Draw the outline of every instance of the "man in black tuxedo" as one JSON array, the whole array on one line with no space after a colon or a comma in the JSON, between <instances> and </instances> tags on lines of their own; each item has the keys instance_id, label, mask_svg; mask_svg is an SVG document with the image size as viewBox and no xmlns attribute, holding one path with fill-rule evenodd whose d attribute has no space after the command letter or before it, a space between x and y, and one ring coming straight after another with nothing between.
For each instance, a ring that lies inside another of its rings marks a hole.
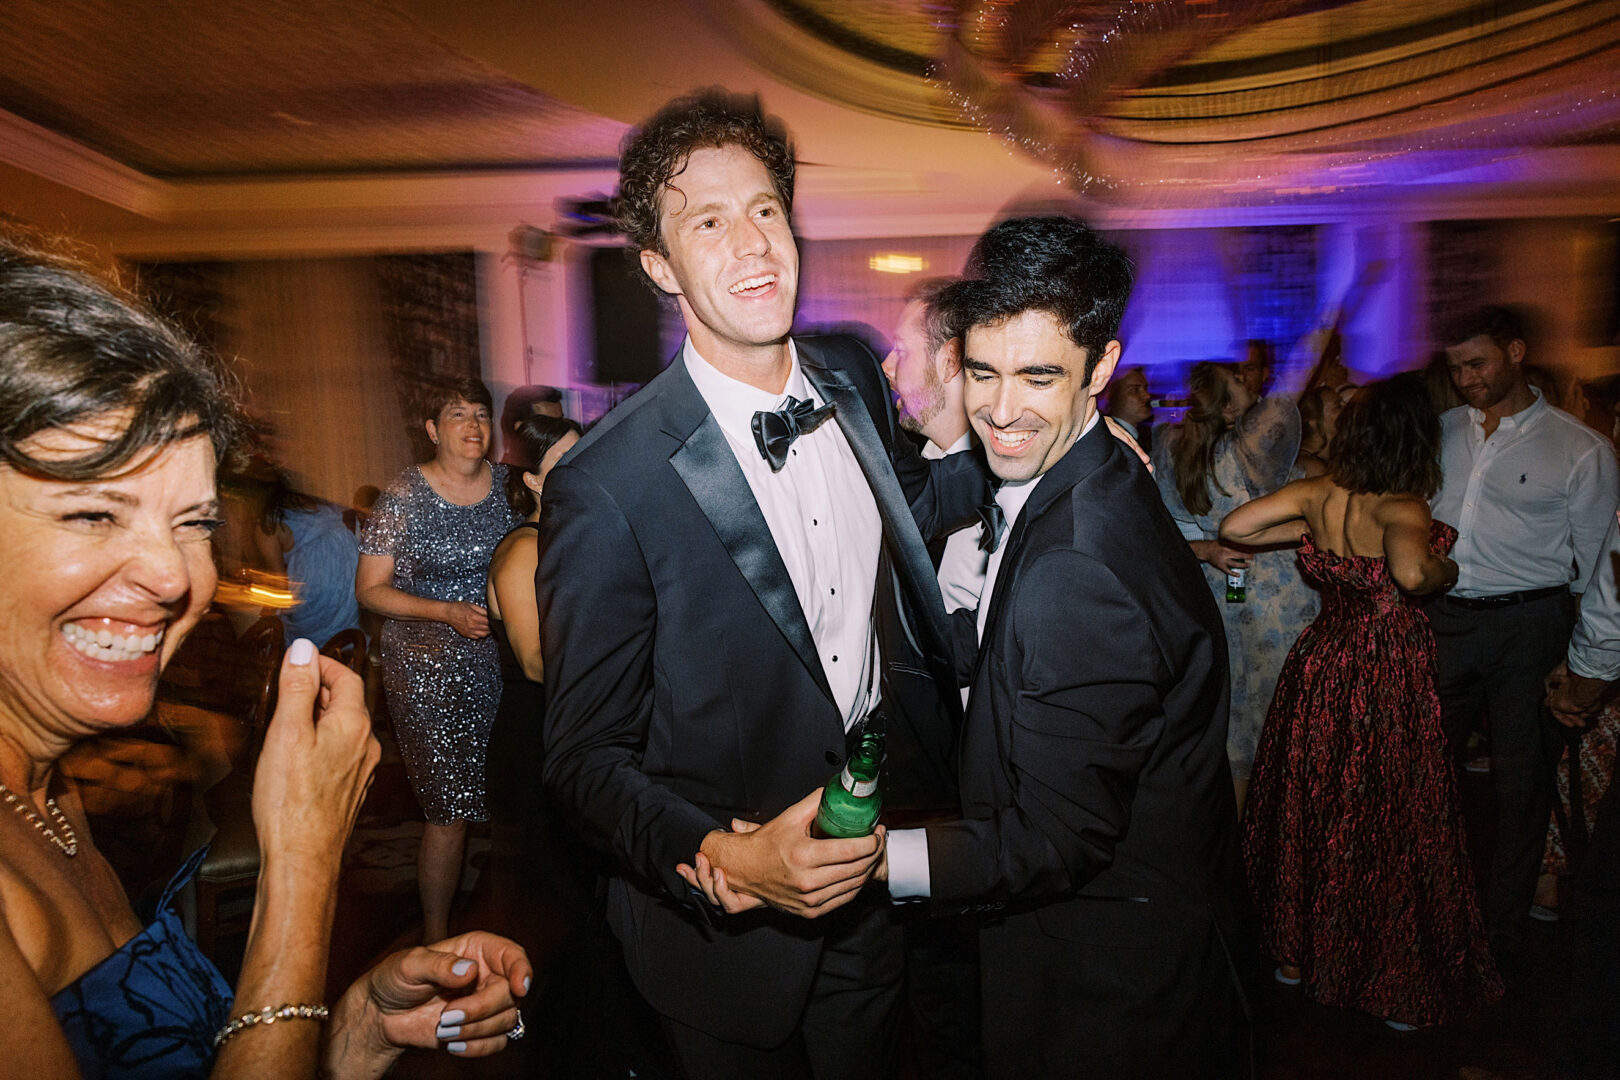
<instances>
[{"instance_id":1,"label":"man in black tuxedo","mask_svg":"<svg viewBox=\"0 0 1620 1080\"><path fill-rule=\"evenodd\" d=\"M879 861L883 837L822 841L809 836L819 787L844 759L847 735L894 693L955 696L946 622L919 524L932 536L971 520L987 491L982 464L967 454L928 466L898 431L877 359L852 339L790 340L799 264L789 220L795 163L785 139L751 103L709 92L672 103L626 141L621 161L620 219L649 279L679 305L689 336L671 366L597 425L546 479L537 580L547 692L545 781L592 842L617 856L606 912L635 984L656 1011L688 1077L879 1077L888 1073L902 960L894 917L879 898L858 895ZM915 758L947 759L951 732L890 729L890 742L915 740ZM734 894L764 908L727 914L695 887L697 865ZM896 710L908 717L941 717L937 708Z\"/></svg>"},{"instance_id":2,"label":"man in black tuxedo","mask_svg":"<svg viewBox=\"0 0 1620 1080\"><path fill-rule=\"evenodd\" d=\"M1227 657L1220 616L1189 552L1142 464L1107 432L1093 400L1108 384L1121 350L1116 336L1133 277L1127 256L1084 225L1068 218L1023 218L997 225L976 244L965 279L942 298L964 338L965 406L1001 485L995 499L1010 527L991 557L980 610L957 612L959 657L974 657L960 763L964 821L890 833L882 875L897 899L927 897L938 911L978 910L986 916L980 939L985 1060L991 1077L1196 1077L1233 1075L1245 1065L1243 992L1239 976L1247 950L1235 807L1225 749L1228 706Z\"/></svg>"}]
</instances>

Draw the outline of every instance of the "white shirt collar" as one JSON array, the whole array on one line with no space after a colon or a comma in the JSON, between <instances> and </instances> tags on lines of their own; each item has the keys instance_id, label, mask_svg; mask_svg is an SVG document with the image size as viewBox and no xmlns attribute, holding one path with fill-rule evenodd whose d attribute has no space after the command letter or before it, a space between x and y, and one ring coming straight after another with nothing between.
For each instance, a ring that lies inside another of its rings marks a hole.
<instances>
[{"instance_id":1,"label":"white shirt collar","mask_svg":"<svg viewBox=\"0 0 1620 1080\"><path fill-rule=\"evenodd\" d=\"M1541 391L1533 386L1529 386L1534 399L1532 404L1513 414L1499 418L1498 429L1511 429L1527 427L1549 408ZM1472 428L1479 431L1483 428L1485 413L1471 406L1465 406Z\"/></svg>"},{"instance_id":2,"label":"white shirt collar","mask_svg":"<svg viewBox=\"0 0 1620 1080\"><path fill-rule=\"evenodd\" d=\"M683 347L683 356L689 374L722 430L731 437L745 441L752 440L752 420L755 412L778 410L789 396L810 400L819 406L822 402L803 374L793 340L788 339L791 367L782 392L775 394L761 390L722 372L703 359L688 336Z\"/></svg>"},{"instance_id":3,"label":"white shirt collar","mask_svg":"<svg viewBox=\"0 0 1620 1080\"><path fill-rule=\"evenodd\" d=\"M970 449L973 442L971 428L962 434L950 447L942 450L931 440L925 440L921 450L922 456L927 460L937 460L949 455Z\"/></svg>"}]
</instances>

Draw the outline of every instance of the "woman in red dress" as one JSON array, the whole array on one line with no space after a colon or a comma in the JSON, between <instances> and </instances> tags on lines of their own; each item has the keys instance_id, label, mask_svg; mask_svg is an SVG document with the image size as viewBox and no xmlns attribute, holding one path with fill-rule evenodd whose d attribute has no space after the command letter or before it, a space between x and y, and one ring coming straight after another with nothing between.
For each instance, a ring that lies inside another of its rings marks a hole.
<instances>
[{"instance_id":1,"label":"woman in red dress","mask_svg":"<svg viewBox=\"0 0 1620 1080\"><path fill-rule=\"evenodd\" d=\"M1435 686L1433 634L1411 597L1452 586L1458 567L1448 556L1456 530L1431 519L1427 499L1439 485L1439 424L1420 383L1401 377L1367 387L1341 415L1325 476L1301 480L1234 510L1221 524L1221 540L1249 545L1299 541L1302 572L1322 589L1322 611L1298 639L1285 664L1259 741L1243 834L1243 852L1266 951L1279 962L1278 981L1300 982L1313 1001L1371 1012L1398 1030L1443 1023L1488 1005L1503 993L1479 914Z\"/></svg>"}]
</instances>

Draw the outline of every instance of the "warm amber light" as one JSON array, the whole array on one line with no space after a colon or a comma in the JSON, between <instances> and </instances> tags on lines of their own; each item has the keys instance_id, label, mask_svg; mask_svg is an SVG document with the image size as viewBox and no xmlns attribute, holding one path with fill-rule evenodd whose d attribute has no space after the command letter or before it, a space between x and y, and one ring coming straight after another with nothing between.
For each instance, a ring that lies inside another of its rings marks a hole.
<instances>
[{"instance_id":1,"label":"warm amber light","mask_svg":"<svg viewBox=\"0 0 1620 1080\"><path fill-rule=\"evenodd\" d=\"M904 274L922 272L927 268L927 261L922 256L886 253L872 256L869 260L869 268L877 272L896 274Z\"/></svg>"}]
</instances>

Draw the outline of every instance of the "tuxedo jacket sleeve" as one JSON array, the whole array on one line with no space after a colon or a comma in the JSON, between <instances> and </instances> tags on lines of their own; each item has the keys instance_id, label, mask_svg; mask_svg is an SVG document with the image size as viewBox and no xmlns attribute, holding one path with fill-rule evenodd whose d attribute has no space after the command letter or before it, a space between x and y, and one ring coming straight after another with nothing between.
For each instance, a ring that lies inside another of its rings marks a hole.
<instances>
[{"instance_id":1,"label":"tuxedo jacket sleeve","mask_svg":"<svg viewBox=\"0 0 1620 1080\"><path fill-rule=\"evenodd\" d=\"M573 811L588 843L615 853L640 879L662 884L672 896L686 896L686 885L675 871L676 864L692 861L706 833L726 825L639 771L654 700L655 597L645 561L625 518L612 496L584 472L561 463L547 476L544 544L535 582L549 641L559 644L546 655L546 680L550 701L544 780ZM563 552L590 553L589 558L560 558Z\"/></svg>"},{"instance_id":2,"label":"tuxedo jacket sleeve","mask_svg":"<svg viewBox=\"0 0 1620 1080\"><path fill-rule=\"evenodd\" d=\"M1022 669L1008 676L1018 689L1016 698L995 703L1010 713L1008 744L1002 748L1013 801L985 817L928 828L931 893L936 903L953 906L1011 898L1030 903L1071 894L1108 867L1127 829L1138 776L1157 747L1165 723L1160 689L1166 669L1139 601L1109 568L1080 552L1055 548L1038 556L1024 569L1003 613L1011 619ZM1076 642L1094 643L1081 651Z\"/></svg>"}]
</instances>

